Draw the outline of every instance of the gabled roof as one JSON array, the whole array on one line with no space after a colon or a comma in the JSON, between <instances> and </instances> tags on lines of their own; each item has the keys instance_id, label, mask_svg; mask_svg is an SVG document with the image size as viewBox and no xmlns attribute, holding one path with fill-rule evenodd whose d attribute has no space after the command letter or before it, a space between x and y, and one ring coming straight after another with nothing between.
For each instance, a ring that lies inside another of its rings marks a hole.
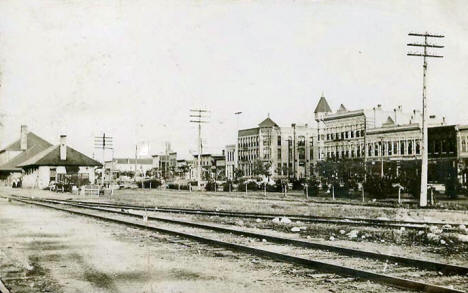
<instances>
[{"instance_id":1,"label":"gabled roof","mask_svg":"<svg viewBox=\"0 0 468 293\"><path fill-rule=\"evenodd\" d=\"M50 146L51 144L34 133L32 132L28 132L27 137L27 148L37 145L46 145ZM21 148L21 139L18 139L0 151L0 152L7 151L22 151Z\"/></svg>"},{"instance_id":2,"label":"gabled roof","mask_svg":"<svg viewBox=\"0 0 468 293\"><path fill-rule=\"evenodd\" d=\"M18 165L18 167L26 167L49 166L103 166L99 162L93 159L70 147L66 146L66 160L60 160L60 145L55 145L57 146L52 146L37 154L26 161Z\"/></svg>"},{"instance_id":3,"label":"gabled roof","mask_svg":"<svg viewBox=\"0 0 468 293\"><path fill-rule=\"evenodd\" d=\"M342 104L341 103L339 110L338 108L337 113L340 113L347 112L347 111L346 107Z\"/></svg>"},{"instance_id":4,"label":"gabled roof","mask_svg":"<svg viewBox=\"0 0 468 293\"><path fill-rule=\"evenodd\" d=\"M273 127L278 127L278 126L271 118L267 117L266 119L261 122L258 126L262 128Z\"/></svg>"},{"instance_id":5,"label":"gabled roof","mask_svg":"<svg viewBox=\"0 0 468 293\"><path fill-rule=\"evenodd\" d=\"M327 101L324 96L322 96L319 101L315 109L314 113L331 113L332 111Z\"/></svg>"},{"instance_id":6,"label":"gabled roof","mask_svg":"<svg viewBox=\"0 0 468 293\"><path fill-rule=\"evenodd\" d=\"M13 158L2 165L0 165L0 171L21 171L21 169L17 166L28 160L34 156L52 146L50 143L31 132L27 133L27 150L23 151ZM17 140L8 146L0 152L5 151L21 151L20 146L20 140Z\"/></svg>"},{"instance_id":7,"label":"gabled roof","mask_svg":"<svg viewBox=\"0 0 468 293\"><path fill-rule=\"evenodd\" d=\"M393 119L392 119L389 115L386 121L387 122L382 123L384 124L382 125L386 127L395 125L395 123Z\"/></svg>"}]
</instances>

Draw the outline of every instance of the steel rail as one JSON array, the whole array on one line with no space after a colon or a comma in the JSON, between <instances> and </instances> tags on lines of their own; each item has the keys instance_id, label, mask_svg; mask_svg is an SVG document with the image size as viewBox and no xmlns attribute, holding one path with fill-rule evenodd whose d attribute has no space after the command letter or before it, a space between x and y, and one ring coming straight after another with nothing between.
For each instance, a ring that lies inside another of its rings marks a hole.
<instances>
[{"instance_id":1,"label":"steel rail","mask_svg":"<svg viewBox=\"0 0 468 293\"><path fill-rule=\"evenodd\" d=\"M118 208L140 210L144 210L158 212L183 213L185 214L204 215L230 217L256 218L269 219L277 217L287 217L294 221L298 220L301 221L325 223L357 225L359 226L366 225L370 225L383 227L417 229L424 229L429 227L427 226L442 226L444 225L457 226L462 223L451 223L431 222L411 221L378 219L346 217L314 216L310 215L267 213L259 213L232 211L220 211L200 209L179 208L165 207L156 207L136 205L101 203L94 202L61 200L59 201L80 203L88 205L98 205ZM419 226L410 226L412 225L421 225Z\"/></svg>"},{"instance_id":2,"label":"steel rail","mask_svg":"<svg viewBox=\"0 0 468 293\"><path fill-rule=\"evenodd\" d=\"M196 241L214 246L221 247L235 251L239 251L254 255L299 265L309 268L324 272L350 276L369 280L396 287L425 292L456 293L465 292L459 290L441 286L406 279L347 267L285 254L273 252L271 251L223 241L172 230L137 223L100 215L58 207L53 205L47 204L32 200L27 200L9 197L11 199L20 202L49 208L77 215L86 216L108 222L120 224L145 230L177 236Z\"/></svg>"},{"instance_id":3,"label":"steel rail","mask_svg":"<svg viewBox=\"0 0 468 293\"><path fill-rule=\"evenodd\" d=\"M198 228L206 229L220 232L246 236L259 239L263 239L280 244L288 244L300 247L325 250L345 255L357 257L379 259L377 260L396 262L419 268L435 270L448 274L468 275L468 267L461 266L442 263L397 256L366 251L336 246L314 242L304 241L280 237L223 227L186 221L152 216L147 216L148 220L158 221L181 225ZM63 203L60 201L48 200L49 203L63 204L80 208L84 208L133 217L140 218L144 215L106 209L94 206L88 206L70 203Z\"/></svg>"},{"instance_id":4,"label":"steel rail","mask_svg":"<svg viewBox=\"0 0 468 293\"><path fill-rule=\"evenodd\" d=\"M350 276L373 281L379 283L396 287L425 292L456 293L465 292L459 290L450 288L391 276L347 267L309 259L270 251L266 250L204 237L182 232L156 227L104 216L73 210L63 208L31 200L26 200L15 198L9 198L19 202L36 205L74 214L93 218L108 222L120 224L145 230L172 235L231 250L235 251L239 251L254 255L299 265L309 268L324 272Z\"/></svg>"},{"instance_id":5,"label":"steel rail","mask_svg":"<svg viewBox=\"0 0 468 293\"><path fill-rule=\"evenodd\" d=\"M2 281L1 279L0 281L0 293L10 293L10 292L7 287L6 287Z\"/></svg>"},{"instance_id":6,"label":"steel rail","mask_svg":"<svg viewBox=\"0 0 468 293\"><path fill-rule=\"evenodd\" d=\"M453 265L430 261L409 258L360 250L353 249L313 242L303 241L257 233L234 229L186 221L165 218L152 216L148 216L148 220L158 221L198 228L206 229L220 232L246 236L259 239L265 239L271 242L282 244L290 244L296 246L330 251L345 255L366 258L370 258L401 263L408 265L425 269L430 269L440 271L446 274L453 274L468 275L468 267ZM144 215L106 209L100 207L71 204L65 204L79 208L84 207L88 209L103 211L116 214L140 218Z\"/></svg>"}]
</instances>

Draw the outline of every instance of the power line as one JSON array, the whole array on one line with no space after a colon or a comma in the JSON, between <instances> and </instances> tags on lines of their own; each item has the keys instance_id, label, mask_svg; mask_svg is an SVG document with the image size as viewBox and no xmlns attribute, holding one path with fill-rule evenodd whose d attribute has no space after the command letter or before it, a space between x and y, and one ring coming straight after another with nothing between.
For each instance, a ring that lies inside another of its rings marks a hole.
<instances>
[{"instance_id":1,"label":"power line","mask_svg":"<svg viewBox=\"0 0 468 293\"><path fill-rule=\"evenodd\" d=\"M209 118L206 113L209 113L209 110L203 109L190 109L190 123L193 123L198 125L198 151L197 182L198 188L200 191L201 171L201 160L202 146L201 129L201 125L205 123L208 123L207 119Z\"/></svg>"},{"instance_id":2,"label":"power line","mask_svg":"<svg viewBox=\"0 0 468 293\"><path fill-rule=\"evenodd\" d=\"M108 149L112 149L113 151L113 138L109 136L106 136L104 132L102 136L96 136L94 140L94 145L96 149L102 149L102 171L101 176L102 186L104 186L105 166L105 150Z\"/></svg>"},{"instance_id":3,"label":"power line","mask_svg":"<svg viewBox=\"0 0 468 293\"><path fill-rule=\"evenodd\" d=\"M427 187L428 165L428 133L426 119L427 121L427 109L426 86L426 82L427 62L426 58L443 58L443 56L429 53L427 49L430 48L444 48L444 46L435 44L428 44L428 38L443 38L446 36L440 35L431 34L427 33L410 33L407 35L415 37L420 37L424 38L424 43L408 43L407 46L412 47L419 47L423 48L423 52L408 52L407 56L423 57L423 77L422 106L423 110L422 117L422 133L423 141L421 151L422 156L421 175L420 205L422 207L427 206Z\"/></svg>"}]
</instances>

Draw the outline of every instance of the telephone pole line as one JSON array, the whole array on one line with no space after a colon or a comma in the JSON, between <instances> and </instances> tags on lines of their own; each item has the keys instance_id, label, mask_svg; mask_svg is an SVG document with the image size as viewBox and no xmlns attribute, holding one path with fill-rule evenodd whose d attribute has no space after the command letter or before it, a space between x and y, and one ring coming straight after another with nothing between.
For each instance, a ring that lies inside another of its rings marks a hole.
<instances>
[{"instance_id":1,"label":"telephone pole line","mask_svg":"<svg viewBox=\"0 0 468 293\"><path fill-rule=\"evenodd\" d=\"M105 133L104 132L102 136L96 136L94 142L95 149L102 149L102 172L101 177L102 186L104 186L105 168L105 150L108 149L113 149L113 138L105 135Z\"/></svg>"},{"instance_id":2,"label":"telephone pole line","mask_svg":"<svg viewBox=\"0 0 468 293\"><path fill-rule=\"evenodd\" d=\"M204 123L208 123L207 118L208 118L207 114L209 111L205 109L190 109L190 123L193 123L198 124L198 155L197 176L197 184L199 191L200 189L201 173L201 160L202 146L201 129L201 125Z\"/></svg>"},{"instance_id":3,"label":"telephone pole line","mask_svg":"<svg viewBox=\"0 0 468 293\"><path fill-rule=\"evenodd\" d=\"M444 38L444 35L437 35L427 33L409 33L408 35L413 37L417 37L424 38L424 43L408 43L407 46L416 47L423 47L423 53L417 52L415 53L411 52L407 53L408 56L423 57L423 76L422 107L423 111L422 116L422 135L423 141L421 151L422 156L421 175L420 205L422 207L427 206L427 187L428 165L428 141L427 118L427 109L426 86L427 58L444 58L440 55L430 54L427 49L430 48L444 48L444 46L433 44L428 44L428 38Z\"/></svg>"}]
</instances>

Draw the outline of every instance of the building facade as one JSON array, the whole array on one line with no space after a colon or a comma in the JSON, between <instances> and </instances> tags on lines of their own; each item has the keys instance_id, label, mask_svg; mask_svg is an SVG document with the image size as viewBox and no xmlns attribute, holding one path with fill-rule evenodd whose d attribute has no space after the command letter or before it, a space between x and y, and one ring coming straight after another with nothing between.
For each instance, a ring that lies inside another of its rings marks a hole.
<instances>
[{"instance_id":1,"label":"building facade","mask_svg":"<svg viewBox=\"0 0 468 293\"><path fill-rule=\"evenodd\" d=\"M155 172L156 172L156 176L159 178L171 178L175 176L177 165L177 152L168 152L165 154L157 154L152 156L152 167Z\"/></svg>"},{"instance_id":2,"label":"building facade","mask_svg":"<svg viewBox=\"0 0 468 293\"><path fill-rule=\"evenodd\" d=\"M236 145L227 145L225 148L225 165L226 163L225 170L225 176L227 180L233 180L235 176L235 169L237 168L236 163Z\"/></svg>"},{"instance_id":3,"label":"building facade","mask_svg":"<svg viewBox=\"0 0 468 293\"><path fill-rule=\"evenodd\" d=\"M291 127L281 127L268 117L255 128L245 129L238 131L238 165L244 176L257 176L258 168L258 164L263 164L268 170L269 175L274 178L279 177L285 177L304 178L310 175L314 162L316 158L314 154L314 143L316 132L313 128L309 128L307 124L303 125L292 124Z\"/></svg>"}]
</instances>

